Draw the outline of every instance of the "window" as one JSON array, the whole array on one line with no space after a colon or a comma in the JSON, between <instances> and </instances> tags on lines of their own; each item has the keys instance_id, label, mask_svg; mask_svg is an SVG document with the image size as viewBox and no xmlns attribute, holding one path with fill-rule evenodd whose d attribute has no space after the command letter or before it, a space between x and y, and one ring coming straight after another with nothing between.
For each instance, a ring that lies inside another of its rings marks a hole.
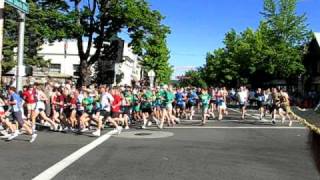
<instances>
[{"instance_id":1,"label":"window","mask_svg":"<svg viewBox=\"0 0 320 180\"><path fill-rule=\"evenodd\" d=\"M76 64L74 64L73 67L73 75L76 76L80 76L80 65Z\"/></svg>"},{"instance_id":2,"label":"window","mask_svg":"<svg viewBox=\"0 0 320 180\"><path fill-rule=\"evenodd\" d=\"M61 73L61 64L50 64L49 72L57 73Z\"/></svg>"}]
</instances>

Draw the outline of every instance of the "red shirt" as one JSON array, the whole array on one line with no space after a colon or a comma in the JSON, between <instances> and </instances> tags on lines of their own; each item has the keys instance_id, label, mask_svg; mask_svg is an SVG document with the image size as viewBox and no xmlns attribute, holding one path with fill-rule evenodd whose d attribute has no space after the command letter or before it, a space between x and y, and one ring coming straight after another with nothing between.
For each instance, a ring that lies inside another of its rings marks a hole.
<instances>
[{"instance_id":1,"label":"red shirt","mask_svg":"<svg viewBox=\"0 0 320 180\"><path fill-rule=\"evenodd\" d=\"M36 102L35 95L35 91L31 91L31 92L28 90L24 92L23 95L24 98L27 104L32 104Z\"/></svg>"},{"instance_id":2,"label":"red shirt","mask_svg":"<svg viewBox=\"0 0 320 180\"><path fill-rule=\"evenodd\" d=\"M114 100L112 104L112 112L120 112L121 104L122 99L121 96L117 95L113 95ZM117 105L119 106L114 106Z\"/></svg>"},{"instance_id":3,"label":"red shirt","mask_svg":"<svg viewBox=\"0 0 320 180\"><path fill-rule=\"evenodd\" d=\"M62 95L58 96L54 96L53 99L53 103L55 103L53 106L54 109L59 108L63 108L64 107L64 103L65 97Z\"/></svg>"},{"instance_id":4,"label":"red shirt","mask_svg":"<svg viewBox=\"0 0 320 180\"><path fill-rule=\"evenodd\" d=\"M76 105L77 103L77 99L75 98L71 98L70 101L71 106L72 105Z\"/></svg>"}]
</instances>

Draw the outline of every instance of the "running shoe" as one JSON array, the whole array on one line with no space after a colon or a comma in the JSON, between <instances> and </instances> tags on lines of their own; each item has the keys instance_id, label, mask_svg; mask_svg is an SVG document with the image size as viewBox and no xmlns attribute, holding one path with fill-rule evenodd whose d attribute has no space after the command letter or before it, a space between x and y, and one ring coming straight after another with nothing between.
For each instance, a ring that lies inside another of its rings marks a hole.
<instances>
[{"instance_id":1,"label":"running shoe","mask_svg":"<svg viewBox=\"0 0 320 180\"><path fill-rule=\"evenodd\" d=\"M28 142L32 143L36 140L37 136L37 134L33 134L31 137L30 141Z\"/></svg>"},{"instance_id":2,"label":"running shoe","mask_svg":"<svg viewBox=\"0 0 320 180\"><path fill-rule=\"evenodd\" d=\"M274 119L272 119L272 124L275 125L276 123Z\"/></svg>"},{"instance_id":3,"label":"running shoe","mask_svg":"<svg viewBox=\"0 0 320 180\"><path fill-rule=\"evenodd\" d=\"M0 136L1 139L6 139L10 137L12 135L10 134L6 131L5 130L0 132L2 135L3 136Z\"/></svg>"},{"instance_id":4,"label":"running shoe","mask_svg":"<svg viewBox=\"0 0 320 180\"><path fill-rule=\"evenodd\" d=\"M101 135L101 130L97 130L92 133L93 136L98 137Z\"/></svg>"},{"instance_id":5,"label":"running shoe","mask_svg":"<svg viewBox=\"0 0 320 180\"><path fill-rule=\"evenodd\" d=\"M157 118L153 117L153 119L156 123L157 126L158 124L159 126L160 122Z\"/></svg>"},{"instance_id":6,"label":"running shoe","mask_svg":"<svg viewBox=\"0 0 320 180\"><path fill-rule=\"evenodd\" d=\"M1 132L0 130L0 133L4 136L9 134L6 130L2 130Z\"/></svg>"},{"instance_id":7,"label":"running shoe","mask_svg":"<svg viewBox=\"0 0 320 180\"><path fill-rule=\"evenodd\" d=\"M176 124L180 124L180 122L181 122L179 118L176 118L175 120Z\"/></svg>"},{"instance_id":8,"label":"running shoe","mask_svg":"<svg viewBox=\"0 0 320 180\"><path fill-rule=\"evenodd\" d=\"M289 127L291 127L293 122L290 120L289 125Z\"/></svg>"},{"instance_id":9,"label":"running shoe","mask_svg":"<svg viewBox=\"0 0 320 180\"><path fill-rule=\"evenodd\" d=\"M118 126L117 130L119 136L121 133L123 128L120 126Z\"/></svg>"},{"instance_id":10,"label":"running shoe","mask_svg":"<svg viewBox=\"0 0 320 180\"><path fill-rule=\"evenodd\" d=\"M126 125L125 130L129 130L130 129L128 125L127 127Z\"/></svg>"},{"instance_id":11,"label":"running shoe","mask_svg":"<svg viewBox=\"0 0 320 180\"><path fill-rule=\"evenodd\" d=\"M161 124L159 125L158 126L159 129L163 129L163 124Z\"/></svg>"},{"instance_id":12,"label":"running shoe","mask_svg":"<svg viewBox=\"0 0 320 180\"><path fill-rule=\"evenodd\" d=\"M18 137L19 133L19 131L17 130L13 133L12 133L10 137L9 136L7 140L10 141L17 137Z\"/></svg>"},{"instance_id":13,"label":"running shoe","mask_svg":"<svg viewBox=\"0 0 320 180\"><path fill-rule=\"evenodd\" d=\"M83 132L81 133L86 132L90 130L88 128L84 128L79 131L81 132Z\"/></svg>"}]
</instances>

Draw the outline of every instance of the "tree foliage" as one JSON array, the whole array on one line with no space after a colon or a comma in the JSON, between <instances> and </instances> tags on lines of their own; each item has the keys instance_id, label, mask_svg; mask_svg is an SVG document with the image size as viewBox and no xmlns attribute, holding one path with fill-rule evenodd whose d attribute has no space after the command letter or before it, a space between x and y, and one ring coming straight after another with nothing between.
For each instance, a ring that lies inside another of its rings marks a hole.
<instances>
[{"instance_id":1,"label":"tree foliage","mask_svg":"<svg viewBox=\"0 0 320 180\"><path fill-rule=\"evenodd\" d=\"M60 13L65 7L66 3L61 3L61 1L51 1L45 2L41 0L29 0L30 13L26 17L25 24L26 22L25 39L25 45L24 49L25 55L24 63L27 65L45 66L49 63L44 60L42 56L38 53L42 44L46 41L51 42L55 40L64 38L66 34L65 31L64 26L61 22L61 18L66 17ZM21 19L17 11L10 6L6 6L5 8L4 35L4 40L2 68L3 73L5 73L12 69L16 64L15 55L14 51L18 44L18 24Z\"/></svg>"},{"instance_id":2,"label":"tree foliage","mask_svg":"<svg viewBox=\"0 0 320 180\"><path fill-rule=\"evenodd\" d=\"M264 82L276 79L293 79L305 71L302 62L304 51L304 47L310 38L310 33L307 27L305 14L301 15L296 15L296 10L297 0L265 0L263 10L261 13L263 17L258 28L255 30L248 28L242 32L238 33L233 29L226 34L224 41L224 47L208 53L206 59L206 63L204 67L205 80L210 85L217 85L222 84L232 86L249 83L253 85L260 85Z\"/></svg>"},{"instance_id":3,"label":"tree foliage","mask_svg":"<svg viewBox=\"0 0 320 180\"><path fill-rule=\"evenodd\" d=\"M145 46L145 52L143 55L143 60L141 64L144 66L147 71L151 70L155 70L156 76L156 82L161 83L167 83L170 81L173 70L172 66L169 63L169 51L166 44L166 35L169 31L168 28L163 28L161 33L152 36L147 39L147 42Z\"/></svg>"},{"instance_id":4,"label":"tree foliage","mask_svg":"<svg viewBox=\"0 0 320 180\"><path fill-rule=\"evenodd\" d=\"M186 72L184 77L179 80L179 85L183 87L190 86L206 88L207 86L207 84L203 78L204 76L203 71L204 73L203 69L199 68L195 70L190 70Z\"/></svg>"},{"instance_id":5,"label":"tree foliage","mask_svg":"<svg viewBox=\"0 0 320 180\"><path fill-rule=\"evenodd\" d=\"M157 11L151 10L149 4L144 0L94 0L90 1L72 0L69 9L65 14L69 17L68 30L69 28L68 35L72 38L77 39L78 51L80 59L80 74L79 85L85 84L86 85L90 83L91 68L99 59L103 50L105 43L110 42L110 39L119 35L119 33L124 32L128 33L131 40L129 43L133 49L135 53L141 56L146 56L146 59L153 57L163 59L152 55L156 52L162 56L167 56L162 54L165 48L160 48L159 51L154 51L151 47L158 44L151 44L156 37L161 37L161 40L164 40L168 31L166 26L162 25L161 21L164 17ZM93 46L95 48L95 52L91 55L90 53ZM154 70L161 72L162 67ZM165 43L159 45L166 47ZM158 75L161 77L162 73Z\"/></svg>"},{"instance_id":6,"label":"tree foliage","mask_svg":"<svg viewBox=\"0 0 320 180\"><path fill-rule=\"evenodd\" d=\"M168 81L172 73L172 68L168 62L169 56L169 51L166 44L166 36L170 32L168 27L162 24L163 17L159 11L152 10L146 0L92 0L88 1L84 0L30 0L30 13L27 17L26 22L26 26L25 53L26 51L25 63L33 65L42 66L47 64L38 53L42 44L46 41L52 42L56 40L69 39L76 39L80 61L80 74L79 85L88 85L92 79L91 67L98 61L109 46L105 46L115 37L118 37L121 32L127 32L131 40L130 44L136 54L142 56L144 60L142 64L146 65L147 69L154 68L157 74L158 81ZM17 25L18 15L16 11L8 7L6 11L6 22L5 45L4 49L5 59L3 64L5 72L14 66L13 56L14 58L13 48L17 46ZM152 66L149 64L157 64Z\"/></svg>"}]
</instances>

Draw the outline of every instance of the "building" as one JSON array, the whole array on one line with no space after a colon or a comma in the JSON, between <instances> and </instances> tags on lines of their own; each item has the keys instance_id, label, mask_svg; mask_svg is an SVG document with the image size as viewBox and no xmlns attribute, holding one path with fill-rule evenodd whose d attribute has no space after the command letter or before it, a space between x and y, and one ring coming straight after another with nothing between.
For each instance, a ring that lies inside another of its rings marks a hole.
<instances>
[{"instance_id":1,"label":"building","mask_svg":"<svg viewBox=\"0 0 320 180\"><path fill-rule=\"evenodd\" d=\"M320 33L314 33L314 36L312 40L309 44L308 47L308 51L305 56L304 59L304 64L306 69L306 73L305 74L302 78L304 82L304 87L303 89L307 91L316 91L320 92Z\"/></svg>"},{"instance_id":2,"label":"building","mask_svg":"<svg viewBox=\"0 0 320 180\"><path fill-rule=\"evenodd\" d=\"M77 79L79 76L79 69L80 59L78 55L77 40L66 40L68 41L63 41L51 43L46 43L41 47L41 51L39 51L39 55L51 62L47 68L39 68L33 67L33 77L38 80L42 79L45 77L64 80L67 79ZM139 81L141 77L141 66L139 63L139 57L133 53L131 48L125 42L123 50L123 60L116 63L113 70L114 74L114 77L119 77L119 75L122 75L119 81L118 85L124 85L126 84L131 85L132 80ZM94 54L95 50L96 49L92 48L90 54ZM94 69L91 70L94 72Z\"/></svg>"}]
</instances>

